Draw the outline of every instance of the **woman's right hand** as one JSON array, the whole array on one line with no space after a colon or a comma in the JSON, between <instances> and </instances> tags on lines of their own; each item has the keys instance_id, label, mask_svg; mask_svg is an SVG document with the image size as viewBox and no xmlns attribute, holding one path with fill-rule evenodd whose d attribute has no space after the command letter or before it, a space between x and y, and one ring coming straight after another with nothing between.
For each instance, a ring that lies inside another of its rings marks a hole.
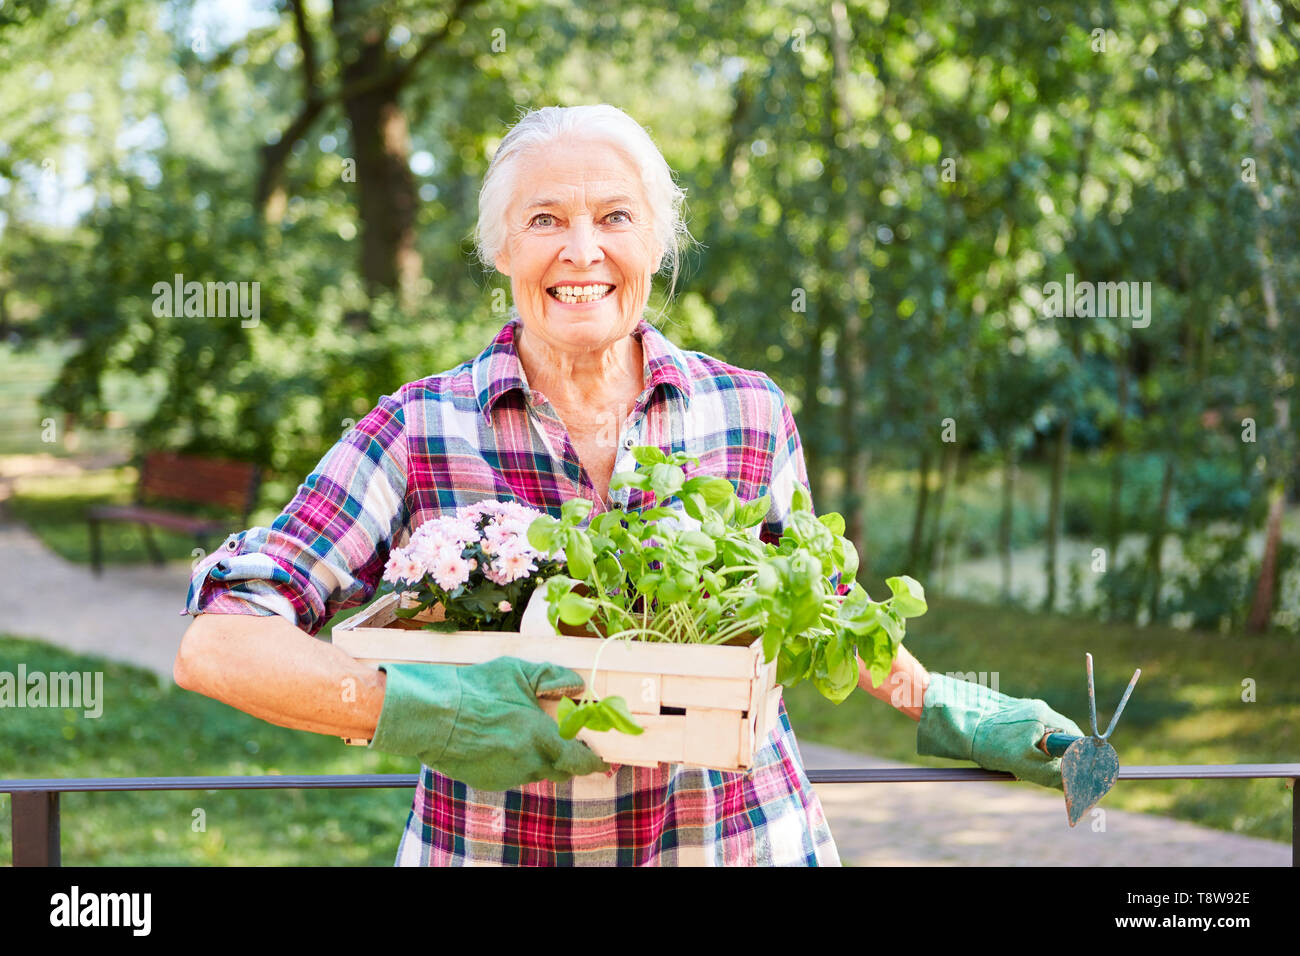
<instances>
[{"instance_id":1,"label":"woman's right hand","mask_svg":"<svg viewBox=\"0 0 1300 956\"><path fill-rule=\"evenodd\" d=\"M580 741L561 739L556 722L536 703L540 694L580 689L584 683L577 673L557 665L504 656L478 665L459 666L417 663L386 663L379 666L387 675L383 707L370 746L379 751L418 758L427 766L480 790L506 790L545 779L557 782L608 769L604 761Z\"/></svg>"}]
</instances>

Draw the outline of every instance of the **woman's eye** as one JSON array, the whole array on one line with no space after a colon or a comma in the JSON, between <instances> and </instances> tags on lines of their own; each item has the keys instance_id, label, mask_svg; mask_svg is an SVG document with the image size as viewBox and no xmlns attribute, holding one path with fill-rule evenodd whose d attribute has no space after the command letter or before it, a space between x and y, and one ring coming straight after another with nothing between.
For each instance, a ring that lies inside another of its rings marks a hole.
<instances>
[{"instance_id":1,"label":"woman's eye","mask_svg":"<svg viewBox=\"0 0 1300 956\"><path fill-rule=\"evenodd\" d=\"M612 217L619 216L624 217L623 221L631 221L630 214L625 210L618 210L610 213L606 218L608 219Z\"/></svg>"},{"instance_id":2,"label":"woman's eye","mask_svg":"<svg viewBox=\"0 0 1300 956\"><path fill-rule=\"evenodd\" d=\"M531 224L538 225L552 225L553 221L543 222L539 222L539 220L553 220L554 217L550 214L539 214L533 217Z\"/></svg>"}]
</instances>

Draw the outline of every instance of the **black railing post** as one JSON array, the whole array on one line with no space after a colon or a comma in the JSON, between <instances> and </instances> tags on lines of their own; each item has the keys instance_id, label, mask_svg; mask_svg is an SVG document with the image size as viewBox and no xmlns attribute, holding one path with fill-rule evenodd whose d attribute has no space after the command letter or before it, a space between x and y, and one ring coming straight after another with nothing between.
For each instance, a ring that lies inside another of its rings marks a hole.
<instances>
[{"instance_id":1,"label":"black railing post","mask_svg":"<svg viewBox=\"0 0 1300 956\"><path fill-rule=\"evenodd\" d=\"M28 792L12 792L11 797L12 829L13 844L12 859L13 866L61 866L60 839L59 791L32 791Z\"/></svg>"},{"instance_id":2,"label":"black railing post","mask_svg":"<svg viewBox=\"0 0 1300 956\"><path fill-rule=\"evenodd\" d=\"M1300 778L1293 778L1291 781L1292 803L1292 868L1300 867Z\"/></svg>"}]
</instances>

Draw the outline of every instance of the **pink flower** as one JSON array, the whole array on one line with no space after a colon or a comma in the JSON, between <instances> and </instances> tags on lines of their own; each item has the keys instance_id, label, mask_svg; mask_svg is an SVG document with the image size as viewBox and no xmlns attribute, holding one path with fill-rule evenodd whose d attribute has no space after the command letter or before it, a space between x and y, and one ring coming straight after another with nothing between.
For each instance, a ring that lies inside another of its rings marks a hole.
<instances>
[{"instance_id":1,"label":"pink flower","mask_svg":"<svg viewBox=\"0 0 1300 956\"><path fill-rule=\"evenodd\" d=\"M512 606L510 602L506 600L501 600L498 605L498 610L503 613L508 613L512 610Z\"/></svg>"},{"instance_id":2,"label":"pink flower","mask_svg":"<svg viewBox=\"0 0 1300 956\"><path fill-rule=\"evenodd\" d=\"M514 581L527 576L530 573L537 570L536 566L533 562L533 554L529 551L513 549L499 554L495 563L509 581Z\"/></svg>"},{"instance_id":3,"label":"pink flower","mask_svg":"<svg viewBox=\"0 0 1300 956\"><path fill-rule=\"evenodd\" d=\"M511 583L511 579L505 572L494 567L489 567L484 570L484 576L493 583L503 586Z\"/></svg>"},{"instance_id":4,"label":"pink flower","mask_svg":"<svg viewBox=\"0 0 1300 956\"><path fill-rule=\"evenodd\" d=\"M384 580L390 583L396 584L400 582L415 583L420 581L424 575L424 569L421 563L413 558L406 550L398 548L390 554L383 576Z\"/></svg>"},{"instance_id":5,"label":"pink flower","mask_svg":"<svg viewBox=\"0 0 1300 956\"><path fill-rule=\"evenodd\" d=\"M454 590L467 581L471 569L469 561L458 555L444 554L432 569L432 576L439 587L449 592Z\"/></svg>"}]
</instances>

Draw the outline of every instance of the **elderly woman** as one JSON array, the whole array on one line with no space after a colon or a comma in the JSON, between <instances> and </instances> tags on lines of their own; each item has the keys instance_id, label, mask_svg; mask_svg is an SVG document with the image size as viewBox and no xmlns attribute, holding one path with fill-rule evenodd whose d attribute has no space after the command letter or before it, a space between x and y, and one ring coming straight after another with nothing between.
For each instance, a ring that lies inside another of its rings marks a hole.
<instances>
[{"instance_id":1,"label":"elderly woman","mask_svg":"<svg viewBox=\"0 0 1300 956\"><path fill-rule=\"evenodd\" d=\"M676 347L643 317L654 275L667 264L675 280L685 232L682 192L649 135L623 111L603 105L535 110L519 121L498 148L482 186L477 234L480 256L510 278L515 310L483 351L462 365L399 387L331 448L270 528L256 527L233 536L194 572L186 612L194 615L174 665L177 683L279 725L334 736L372 739L371 747L422 760L420 780L397 855L397 865L526 864L839 864L837 851L783 707L750 772L725 773L684 766L607 766L578 740L565 741L537 704L537 694L581 686L581 678L567 669L506 658L466 668L407 664L371 669L314 636L337 612L372 599L392 548L404 544L414 528L445 511L485 499L516 500L554 515L574 495L591 500L594 514L640 504L637 489L608 490L613 472L634 468L630 449L642 443L699 457L699 470L728 478L746 500L772 491L772 506L760 532L767 541L780 536L795 480L808 485L799 435L782 393L766 375ZM1080 730L1040 701L1023 701L927 672L904 648L879 689L860 664L860 688L919 721L917 750L1004 769L1047 786L1060 786L1059 762L1036 746L1047 730Z\"/></svg>"}]
</instances>

